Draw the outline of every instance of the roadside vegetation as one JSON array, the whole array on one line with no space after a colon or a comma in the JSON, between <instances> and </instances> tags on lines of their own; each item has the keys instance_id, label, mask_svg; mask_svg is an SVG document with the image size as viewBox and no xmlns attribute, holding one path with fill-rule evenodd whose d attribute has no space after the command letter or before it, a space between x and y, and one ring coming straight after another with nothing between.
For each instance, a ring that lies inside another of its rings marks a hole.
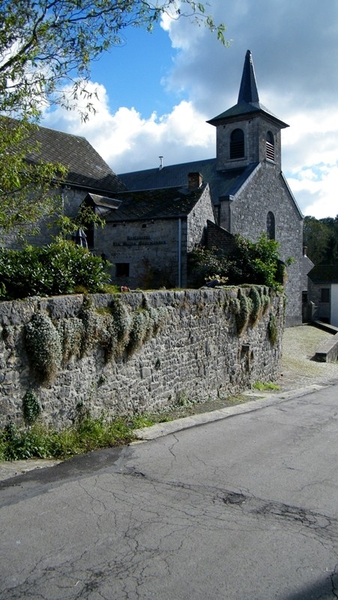
<instances>
[{"instance_id":1,"label":"roadside vegetation","mask_svg":"<svg viewBox=\"0 0 338 600\"><path fill-rule=\"evenodd\" d=\"M134 430L146 427L199 413L244 403L248 401L251 397L244 395L237 396L203 403L189 402L172 407L160 412L129 416L118 417L110 420L102 416L98 418L93 418L88 414L79 414L75 422L70 426L60 431L47 426L40 421L37 415L31 415L33 423L19 428L13 422L9 422L4 429L0 430L0 462L30 459L53 459L64 460L99 449L127 445L135 440ZM29 415L26 414L26 423L29 422Z\"/></svg>"}]
</instances>

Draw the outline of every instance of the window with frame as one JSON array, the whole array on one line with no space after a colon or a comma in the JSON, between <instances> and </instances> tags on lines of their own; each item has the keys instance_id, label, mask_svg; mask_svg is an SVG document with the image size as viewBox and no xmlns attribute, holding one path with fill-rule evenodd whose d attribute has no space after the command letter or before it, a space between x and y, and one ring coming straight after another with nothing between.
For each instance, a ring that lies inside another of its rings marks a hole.
<instances>
[{"instance_id":1,"label":"window with frame","mask_svg":"<svg viewBox=\"0 0 338 600\"><path fill-rule=\"evenodd\" d=\"M275 160L275 152L274 141L274 137L271 131L268 131L266 135L266 158L273 161Z\"/></svg>"},{"instance_id":2,"label":"window with frame","mask_svg":"<svg viewBox=\"0 0 338 600\"><path fill-rule=\"evenodd\" d=\"M330 301L330 288L321 288L321 297L320 301L323 303L329 303Z\"/></svg>"},{"instance_id":3,"label":"window with frame","mask_svg":"<svg viewBox=\"0 0 338 600\"><path fill-rule=\"evenodd\" d=\"M245 155L244 132L238 128L233 130L230 136L230 159L236 159L243 158Z\"/></svg>"},{"instance_id":4,"label":"window with frame","mask_svg":"<svg viewBox=\"0 0 338 600\"><path fill-rule=\"evenodd\" d=\"M130 264L128 263L115 263L115 275L117 278L122 277L129 277L130 269Z\"/></svg>"}]
</instances>

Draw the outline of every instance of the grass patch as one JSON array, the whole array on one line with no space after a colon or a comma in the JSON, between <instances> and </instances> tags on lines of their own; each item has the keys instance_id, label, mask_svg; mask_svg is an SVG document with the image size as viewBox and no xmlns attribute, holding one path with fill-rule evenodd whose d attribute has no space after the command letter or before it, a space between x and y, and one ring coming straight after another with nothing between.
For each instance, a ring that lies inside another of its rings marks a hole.
<instances>
[{"instance_id":1,"label":"grass patch","mask_svg":"<svg viewBox=\"0 0 338 600\"><path fill-rule=\"evenodd\" d=\"M253 384L253 389L260 391L276 391L280 390L280 386L277 385L271 382L264 382L258 381Z\"/></svg>"},{"instance_id":2,"label":"grass patch","mask_svg":"<svg viewBox=\"0 0 338 600\"><path fill-rule=\"evenodd\" d=\"M63 460L99 449L125 445L135 440L134 430L205 412L208 412L248 402L249 396L239 395L235 397L221 398L198 403L194 402L169 407L162 412L146 413L109 420L104 417L94 419L87 414L81 415L73 425L60 431L56 431L38 421L29 426L19 428L11 421L0 433L0 461L10 461L30 459L54 459Z\"/></svg>"},{"instance_id":3,"label":"grass patch","mask_svg":"<svg viewBox=\"0 0 338 600\"><path fill-rule=\"evenodd\" d=\"M134 439L133 430L138 426L138 419L120 418L109 422L103 418L94 419L87 416L72 426L60 431L54 430L40 423L36 423L30 427L22 428L17 428L14 423L9 423L0 433L0 461L7 461L20 460L34 458L53 458L61 460L102 448L124 445L129 443Z\"/></svg>"}]
</instances>

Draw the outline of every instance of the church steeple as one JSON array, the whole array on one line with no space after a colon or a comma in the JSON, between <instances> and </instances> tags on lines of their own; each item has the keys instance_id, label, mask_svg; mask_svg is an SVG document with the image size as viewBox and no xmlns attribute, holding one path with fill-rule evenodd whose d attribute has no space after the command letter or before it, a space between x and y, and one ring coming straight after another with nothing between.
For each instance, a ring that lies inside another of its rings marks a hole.
<instances>
[{"instance_id":1,"label":"church steeple","mask_svg":"<svg viewBox=\"0 0 338 600\"><path fill-rule=\"evenodd\" d=\"M253 113L259 112L274 120L278 124L280 128L288 127L288 125L279 119L264 106L260 103L259 98L253 61L251 52L249 49L246 53L237 104L209 121L207 122L216 126L222 121L237 118L245 115L249 118L251 118Z\"/></svg>"},{"instance_id":2,"label":"church steeple","mask_svg":"<svg viewBox=\"0 0 338 600\"><path fill-rule=\"evenodd\" d=\"M251 51L247 49L243 70L239 93L238 98L238 104L243 102L250 103L259 103L259 97L257 87L256 79L252 57Z\"/></svg>"},{"instance_id":3,"label":"church steeple","mask_svg":"<svg viewBox=\"0 0 338 600\"><path fill-rule=\"evenodd\" d=\"M255 72L251 51L247 50L244 63L237 104L207 122L215 126L217 131L217 169L222 170L230 168L237 168L260 163L267 160L280 168L281 164L281 149L280 130L288 126L260 103Z\"/></svg>"}]
</instances>

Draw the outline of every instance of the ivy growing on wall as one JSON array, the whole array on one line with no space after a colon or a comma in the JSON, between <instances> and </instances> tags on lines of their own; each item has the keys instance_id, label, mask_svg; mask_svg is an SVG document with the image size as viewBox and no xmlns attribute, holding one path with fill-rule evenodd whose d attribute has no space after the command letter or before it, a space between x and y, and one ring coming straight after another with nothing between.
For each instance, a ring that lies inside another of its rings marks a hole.
<instances>
[{"instance_id":1,"label":"ivy growing on wall","mask_svg":"<svg viewBox=\"0 0 338 600\"><path fill-rule=\"evenodd\" d=\"M36 313L32 317L31 321L26 325L25 332L25 338L26 348L32 369L40 383L48 383L54 378L61 364L62 356L62 348L60 336L48 315L40 313Z\"/></svg>"},{"instance_id":2,"label":"ivy growing on wall","mask_svg":"<svg viewBox=\"0 0 338 600\"><path fill-rule=\"evenodd\" d=\"M25 394L22 401L22 407L23 417L26 425L32 425L38 418L42 412L42 408L39 400L36 396L32 391L28 390Z\"/></svg>"},{"instance_id":3,"label":"ivy growing on wall","mask_svg":"<svg viewBox=\"0 0 338 600\"><path fill-rule=\"evenodd\" d=\"M43 384L51 382L56 375L62 363L67 364L72 358L79 359L87 354L95 347L103 349L105 361L116 359L125 355L130 356L140 348L150 338L157 335L164 326L168 318L168 311L165 307L155 308L146 306L133 311L117 297L111 303L107 308L97 309L86 300L78 316L61 320L55 326L49 316L43 313L34 314L30 322L25 327L25 338L26 348L32 369L39 382Z\"/></svg>"},{"instance_id":4,"label":"ivy growing on wall","mask_svg":"<svg viewBox=\"0 0 338 600\"><path fill-rule=\"evenodd\" d=\"M262 317L266 313L271 301L268 293L268 289L264 286L250 286L248 293L246 289L240 287L238 290L237 298L232 298L230 302L230 308L235 317L238 334L244 333L249 324L254 327Z\"/></svg>"}]
</instances>

